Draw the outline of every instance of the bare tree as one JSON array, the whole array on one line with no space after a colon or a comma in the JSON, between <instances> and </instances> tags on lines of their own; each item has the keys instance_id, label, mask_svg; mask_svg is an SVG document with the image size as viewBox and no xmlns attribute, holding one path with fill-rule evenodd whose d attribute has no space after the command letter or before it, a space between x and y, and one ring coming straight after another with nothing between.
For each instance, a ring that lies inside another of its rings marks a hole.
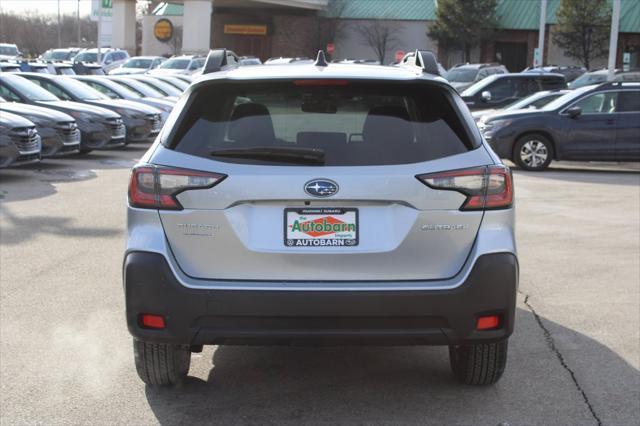
<instances>
[{"instance_id":1,"label":"bare tree","mask_svg":"<svg viewBox=\"0 0 640 426\"><path fill-rule=\"evenodd\" d=\"M173 52L174 55L178 55L181 51L182 47L183 35L183 26L174 26L173 30L173 34L171 39L168 43L172 46Z\"/></svg>"},{"instance_id":2,"label":"bare tree","mask_svg":"<svg viewBox=\"0 0 640 426\"><path fill-rule=\"evenodd\" d=\"M314 55L319 50L325 50L327 45L330 43L334 43L342 37L347 27L346 21L340 18L342 15L346 6L345 0L332 0L329 4L327 14L318 18L316 24L313 51ZM332 59L331 54L328 59Z\"/></svg>"},{"instance_id":3,"label":"bare tree","mask_svg":"<svg viewBox=\"0 0 640 426\"><path fill-rule=\"evenodd\" d=\"M0 12L0 40L17 43L25 57L34 57L50 48L58 47L57 38L58 21L53 16L40 14L35 11L29 11L19 14ZM63 46L75 46L77 42L77 19L75 15L62 15L60 23ZM89 16L81 17L81 37L84 41L82 47L90 47L95 45L97 26L95 22L89 20Z\"/></svg>"},{"instance_id":4,"label":"bare tree","mask_svg":"<svg viewBox=\"0 0 640 426\"><path fill-rule=\"evenodd\" d=\"M394 49L398 46L399 40L396 34L398 30L398 24L392 21L374 20L369 23L363 24L356 27L355 30L360 36L364 44L369 46L374 52L381 64L384 64L385 58L387 52Z\"/></svg>"}]
</instances>

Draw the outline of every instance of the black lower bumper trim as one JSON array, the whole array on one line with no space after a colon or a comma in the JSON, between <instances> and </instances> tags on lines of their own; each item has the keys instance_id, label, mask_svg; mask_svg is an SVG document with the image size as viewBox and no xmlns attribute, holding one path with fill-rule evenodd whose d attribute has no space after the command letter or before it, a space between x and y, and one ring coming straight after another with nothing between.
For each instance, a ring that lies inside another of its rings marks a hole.
<instances>
[{"instance_id":1,"label":"black lower bumper trim","mask_svg":"<svg viewBox=\"0 0 640 426\"><path fill-rule=\"evenodd\" d=\"M426 344L443 345L497 341L507 338L513 331L518 274L517 258L511 253L488 254L478 258L466 281L459 287L449 290L308 291L298 290L197 290L184 287L177 281L164 256L155 253L133 252L127 255L124 265L124 280L128 327L133 336L141 340L195 345L210 344L349 344ZM154 330L141 327L138 317L144 313L165 316L166 329ZM494 330L476 331L477 316L494 314L501 317L500 327Z\"/></svg>"}]
</instances>

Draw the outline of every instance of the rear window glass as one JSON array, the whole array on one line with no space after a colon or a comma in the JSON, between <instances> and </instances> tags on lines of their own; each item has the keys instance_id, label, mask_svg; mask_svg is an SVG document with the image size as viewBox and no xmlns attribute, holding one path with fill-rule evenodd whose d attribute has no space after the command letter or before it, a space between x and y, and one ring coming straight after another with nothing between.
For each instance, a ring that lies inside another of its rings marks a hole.
<instances>
[{"instance_id":1,"label":"rear window glass","mask_svg":"<svg viewBox=\"0 0 640 426\"><path fill-rule=\"evenodd\" d=\"M640 112L640 91L624 91L619 93L619 101L620 107L618 108L618 112Z\"/></svg>"},{"instance_id":2,"label":"rear window glass","mask_svg":"<svg viewBox=\"0 0 640 426\"><path fill-rule=\"evenodd\" d=\"M247 151L258 148L314 150L323 152L323 166L387 165L422 162L465 152L473 148L474 144L456 109L455 104L444 89L435 86L402 84L384 86L342 81L340 85L308 85L309 79L296 82L272 82L268 84L234 83L217 84L200 88L166 145L180 152L226 162L249 164L284 164L280 159L238 154L234 158L212 154L224 150Z\"/></svg>"},{"instance_id":3,"label":"rear window glass","mask_svg":"<svg viewBox=\"0 0 640 426\"><path fill-rule=\"evenodd\" d=\"M540 79L541 89L544 90L550 90L562 88L566 88L566 79L559 77L543 77Z\"/></svg>"}]
</instances>

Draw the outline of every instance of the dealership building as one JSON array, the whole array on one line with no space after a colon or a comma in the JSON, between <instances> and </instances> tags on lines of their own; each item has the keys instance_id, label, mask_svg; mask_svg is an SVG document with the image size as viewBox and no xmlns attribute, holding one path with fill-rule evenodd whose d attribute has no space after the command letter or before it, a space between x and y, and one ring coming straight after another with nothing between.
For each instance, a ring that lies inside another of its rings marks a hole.
<instances>
[{"instance_id":1,"label":"dealership building","mask_svg":"<svg viewBox=\"0 0 640 426\"><path fill-rule=\"evenodd\" d=\"M437 0L190 0L161 2L142 19L142 43L136 44L135 0L113 0L113 46L126 48L129 52L147 55L169 55L177 53L205 53L212 47L226 47L241 55L252 55L264 59L281 56L314 56L314 52L330 43L334 46L333 58L377 59L374 49L365 41L364 33L374 25L387 27L392 35L384 59L385 63L393 62L396 53L420 48L435 51L445 68L463 61L462 52L442 48L427 35L428 27L436 20ZM534 50L537 46L540 8L540 0L498 0L499 31L491 41L483 43L472 51L472 62L501 62L512 71L519 71L533 64ZM617 67L640 68L640 0L621 0L621 9L618 42ZM579 65L576 61L565 56L563 50L554 43L553 36L557 22L556 13L561 0L547 0L544 64ZM606 67L607 57L594 60L593 68Z\"/></svg>"}]
</instances>

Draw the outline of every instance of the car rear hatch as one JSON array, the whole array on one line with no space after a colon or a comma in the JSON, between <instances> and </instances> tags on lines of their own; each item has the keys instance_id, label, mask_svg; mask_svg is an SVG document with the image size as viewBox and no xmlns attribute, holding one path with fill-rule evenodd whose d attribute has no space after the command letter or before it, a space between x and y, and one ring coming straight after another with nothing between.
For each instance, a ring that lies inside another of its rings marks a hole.
<instances>
[{"instance_id":1,"label":"car rear hatch","mask_svg":"<svg viewBox=\"0 0 640 426\"><path fill-rule=\"evenodd\" d=\"M170 248L181 269L189 276L202 279L292 281L365 281L430 280L453 277L461 269L473 246L483 215L483 209L462 210L470 195L447 187L446 176L426 180L422 176L454 170L482 170L493 163L489 154L473 140L470 123L452 89L433 84L418 83L395 85L320 80L316 82L303 81L262 84L232 84L202 88L186 108L172 132L152 156L153 166L136 178L142 186L148 178L152 189L164 191L153 203L166 197L169 203L158 211Z\"/></svg>"}]
</instances>

